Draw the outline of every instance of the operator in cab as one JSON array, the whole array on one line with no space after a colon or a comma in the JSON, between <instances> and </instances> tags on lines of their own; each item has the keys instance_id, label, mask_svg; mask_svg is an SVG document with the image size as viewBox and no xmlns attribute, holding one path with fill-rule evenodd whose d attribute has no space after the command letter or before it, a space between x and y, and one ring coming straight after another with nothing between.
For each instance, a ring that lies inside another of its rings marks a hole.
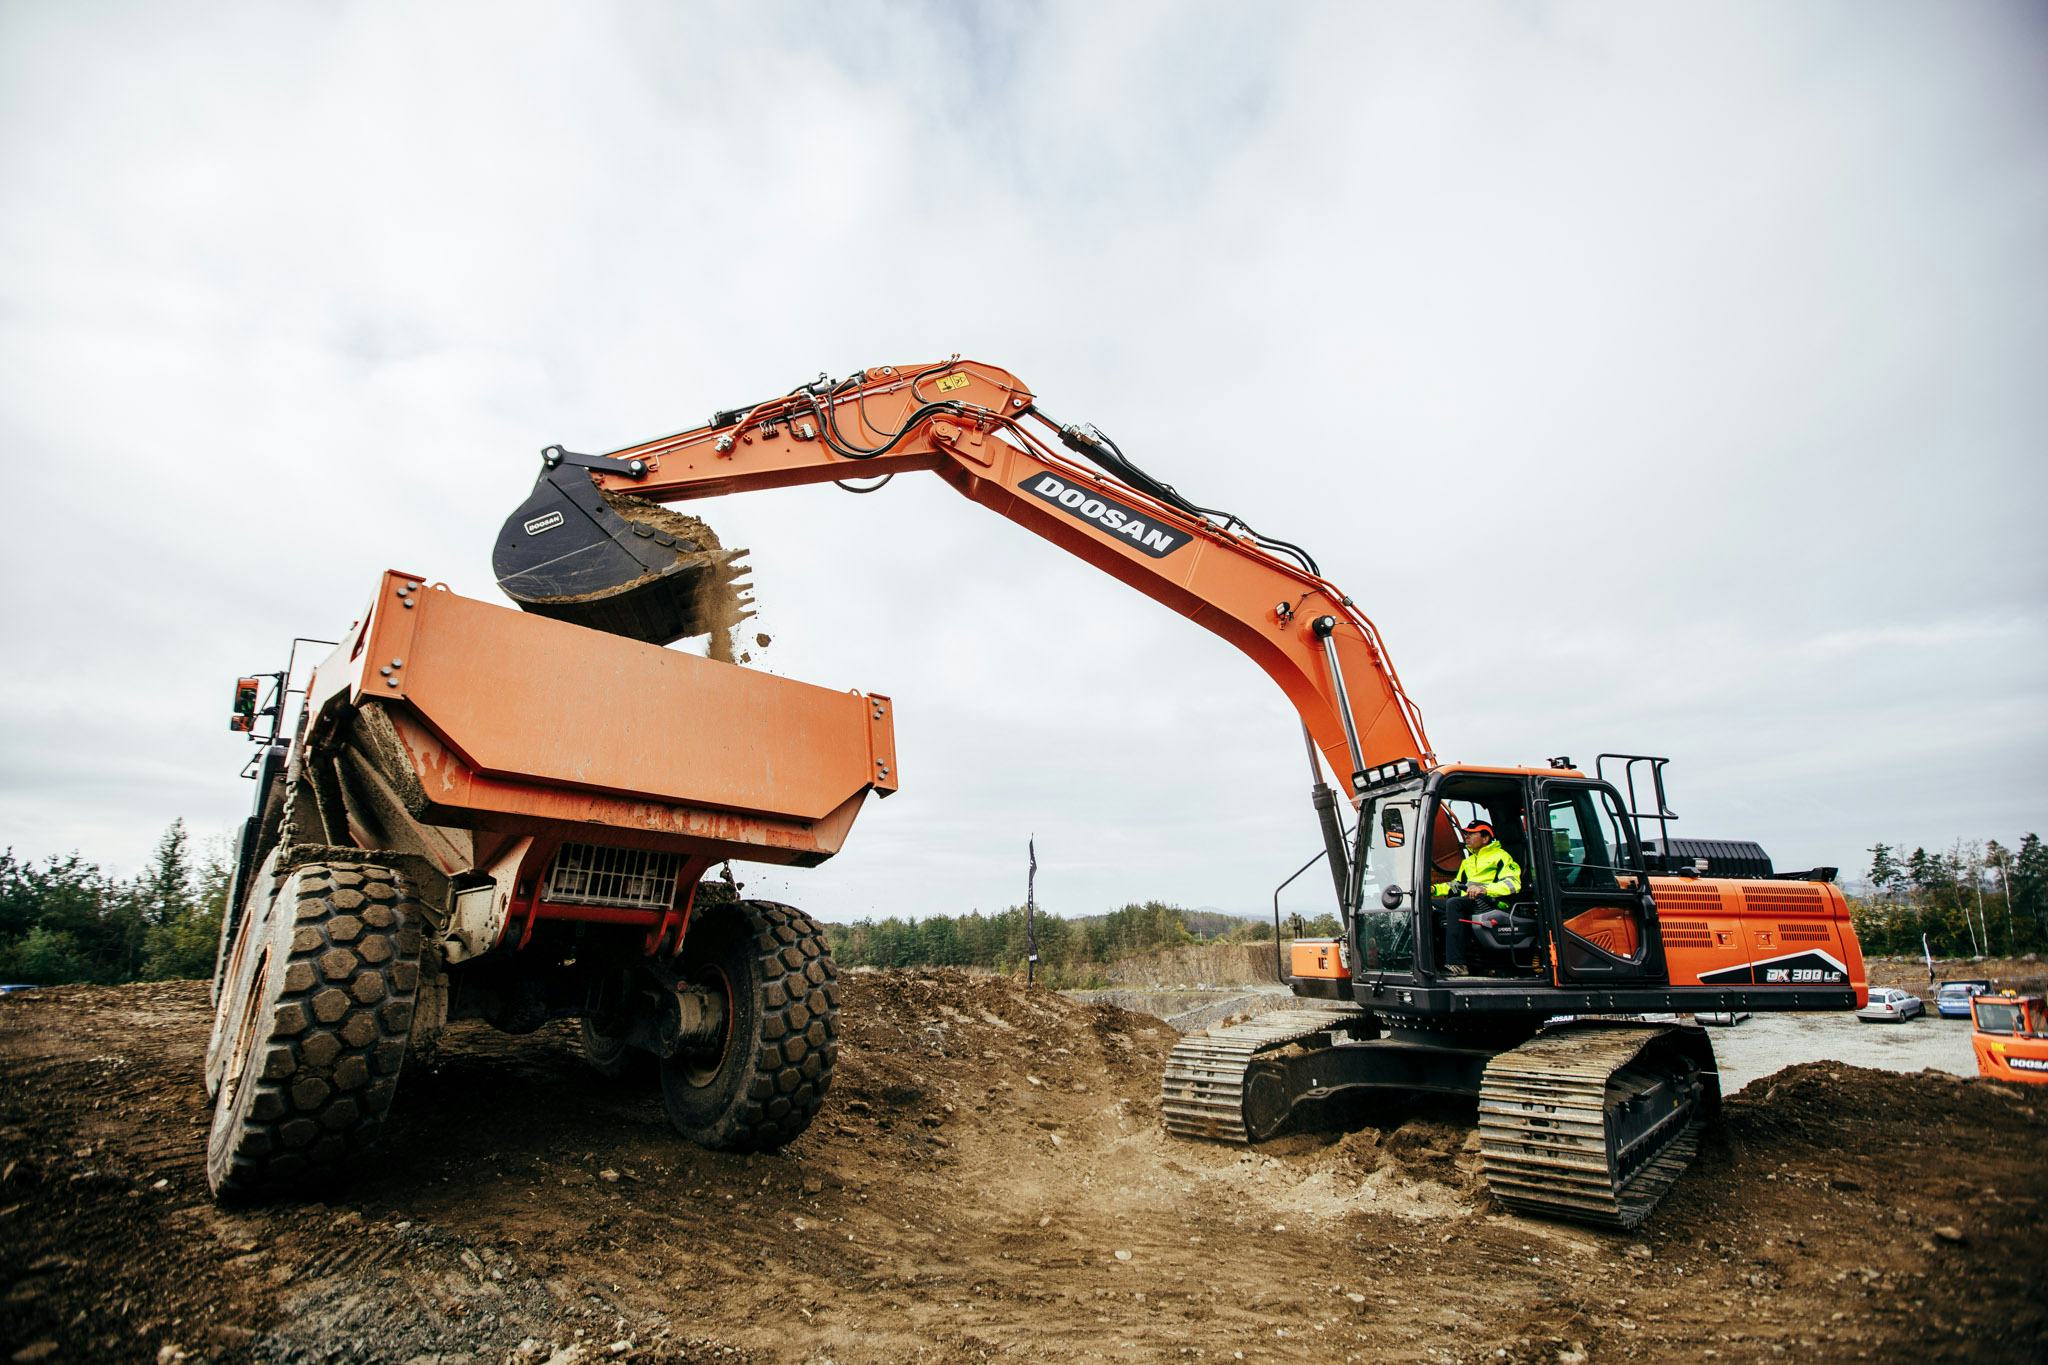
<instances>
[{"instance_id":1,"label":"operator in cab","mask_svg":"<svg viewBox=\"0 0 2048 1365\"><path fill-rule=\"evenodd\" d=\"M1462 840L1467 853L1451 881L1432 884L1433 905L1444 912L1445 931L1442 970L1446 976L1466 976L1465 952L1470 922L1490 913L1505 914L1504 903L1522 889L1522 870L1497 839L1492 825L1484 820L1475 820L1463 827Z\"/></svg>"}]
</instances>

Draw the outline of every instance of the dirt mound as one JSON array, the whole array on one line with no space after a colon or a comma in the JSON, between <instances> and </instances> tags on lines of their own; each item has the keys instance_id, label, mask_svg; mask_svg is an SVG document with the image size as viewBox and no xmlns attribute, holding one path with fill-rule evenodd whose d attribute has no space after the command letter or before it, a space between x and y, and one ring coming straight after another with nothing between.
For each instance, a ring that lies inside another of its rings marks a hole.
<instances>
[{"instance_id":1,"label":"dirt mound","mask_svg":"<svg viewBox=\"0 0 2048 1365\"><path fill-rule=\"evenodd\" d=\"M625 520L644 525L697 548L702 570L688 610L692 628L685 635L709 634L708 657L724 662L751 661L752 653L739 654L735 641L740 626L755 615L745 582L744 549L726 552L715 530L699 518L639 497L606 489L601 493L608 505ZM756 648L765 649L770 641L766 634L756 635Z\"/></svg>"},{"instance_id":2,"label":"dirt mound","mask_svg":"<svg viewBox=\"0 0 2048 1365\"><path fill-rule=\"evenodd\" d=\"M378 1163L327 1201L219 1210L202 1183L204 987L62 988L0 999L0 1346L63 1359L151 1359L165 1348L232 1360L878 1361L1035 1360L1411 1360L2037 1358L2048 1348L2043 1095L1983 1082L1798 1066L1730 1101L1699 1160L1640 1237L1618 1237L1498 1214L1482 1197L1469 1104L1387 1104L1346 1134L1297 1134L1251 1149L1172 1142L1158 1126L1158 1073L1175 1036L1158 1021L963 972L847 971L839 1080L811 1131L779 1155L703 1153L671 1135L652 1086L604 1080L581 1061L568 1026L510 1039L467 1024L452 1030L438 1067L407 1070Z\"/></svg>"}]
</instances>

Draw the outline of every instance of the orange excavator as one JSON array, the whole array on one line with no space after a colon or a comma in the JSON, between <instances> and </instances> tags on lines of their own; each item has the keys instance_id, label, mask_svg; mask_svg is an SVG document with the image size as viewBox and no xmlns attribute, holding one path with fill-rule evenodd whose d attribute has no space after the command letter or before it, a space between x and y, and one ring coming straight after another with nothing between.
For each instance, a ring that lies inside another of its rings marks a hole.
<instances>
[{"instance_id":1,"label":"orange excavator","mask_svg":"<svg viewBox=\"0 0 2048 1365\"><path fill-rule=\"evenodd\" d=\"M1712 1047L1702 1028L1668 1020L1679 1013L1854 1010L1867 998L1863 963L1832 868L1780 873L1756 844L1671 838L1662 757L1604 753L1590 774L1562 757L1541 768L1440 764L1374 626L1303 550L1192 500L1139 468L1099 429L1054 421L1014 374L957 357L937 364L871 368L715 414L708 425L600 456L549 447L531 496L504 524L493 555L499 586L527 611L656 646L705 631L707 591L733 583L734 559L661 504L826 481L867 492L900 473L932 471L960 492L1172 608L1249 655L1287 694L1302 719L1320 832L1343 932L1335 940L1295 943L1289 983L1305 1005L1184 1039L1171 1056L1161 1098L1167 1128L1182 1136L1246 1143L1335 1111L1337 1100L1431 1091L1477 1098L1485 1175L1496 1198L1513 1209L1608 1226L1636 1226L1685 1167L1720 1094ZM1476 923L1467 973L1446 971L1449 908L1428 893L1460 865L1460 831L1484 823L1523 871L1520 887Z\"/></svg>"},{"instance_id":2,"label":"orange excavator","mask_svg":"<svg viewBox=\"0 0 2048 1365\"><path fill-rule=\"evenodd\" d=\"M1980 1075L1988 1078L2048 1085L2048 1001L2041 995L2021 995L2010 990L1996 994L1982 994L1971 998L1973 1025L1972 1044Z\"/></svg>"}]
</instances>

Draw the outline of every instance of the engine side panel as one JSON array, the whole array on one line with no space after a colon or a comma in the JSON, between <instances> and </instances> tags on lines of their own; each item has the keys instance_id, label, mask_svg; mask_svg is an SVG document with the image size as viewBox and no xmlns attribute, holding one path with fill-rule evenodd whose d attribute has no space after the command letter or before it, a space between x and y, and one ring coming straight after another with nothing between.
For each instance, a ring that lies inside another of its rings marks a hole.
<instances>
[{"instance_id":1,"label":"engine side panel","mask_svg":"<svg viewBox=\"0 0 2048 1365\"><path fill-rule=\"evenodd\" d=\"M1673 989L1745 987L1796 990L1846 987L1854 991L1858 1008L1867 1002L1868 983L1860 948L1850 924L1846 897L1831 883L1764 880L1652 878L1651 882Z\"/></svg>"}]
</instances>

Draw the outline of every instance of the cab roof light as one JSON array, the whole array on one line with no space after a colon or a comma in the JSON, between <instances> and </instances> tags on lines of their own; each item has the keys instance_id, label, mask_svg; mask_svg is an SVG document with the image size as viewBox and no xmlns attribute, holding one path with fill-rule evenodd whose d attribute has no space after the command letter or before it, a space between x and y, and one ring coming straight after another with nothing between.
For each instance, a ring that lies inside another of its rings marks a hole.
<instances>
[{"instance_id":1,"label":"cab roof light","mask_svg":"<svg viewBox=\"0 0 2048 1365\"><path fill-rule=\"evenodd\" d=\"M1419 763L1414 758L1402 758L1354 773L1353 778L1354 789L1360 791L1397 781L1421 772Z\"/></svg>"}]
</instances>

